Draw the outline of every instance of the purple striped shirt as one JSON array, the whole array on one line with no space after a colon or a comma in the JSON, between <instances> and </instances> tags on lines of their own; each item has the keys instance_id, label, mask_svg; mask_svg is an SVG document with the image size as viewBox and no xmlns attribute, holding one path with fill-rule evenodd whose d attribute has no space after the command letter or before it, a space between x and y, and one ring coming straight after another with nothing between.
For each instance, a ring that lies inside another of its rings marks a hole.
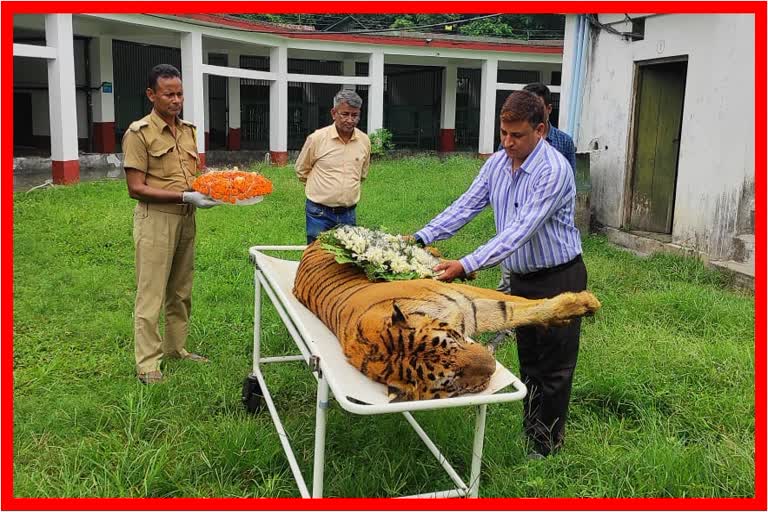
<instances>
[{"instance_id":1,"label":"purple striped shirt","mask_svg":"<svg viewBox=\"0 0 768 512\"><path fill-rule=\"evenodd\" d=\"M563 155L542 139L516 172L511 173L511 161L504 151L496 152L486 161L468 190L415 235L426 244L449 238L490 204L494 213L497 234L486 243L459 260L467 273L499 264L515 273L524 274L566 263L582 253L580 234L574 223L575 201L575 181L570 165Z\"/></svg>"}]
</instances>

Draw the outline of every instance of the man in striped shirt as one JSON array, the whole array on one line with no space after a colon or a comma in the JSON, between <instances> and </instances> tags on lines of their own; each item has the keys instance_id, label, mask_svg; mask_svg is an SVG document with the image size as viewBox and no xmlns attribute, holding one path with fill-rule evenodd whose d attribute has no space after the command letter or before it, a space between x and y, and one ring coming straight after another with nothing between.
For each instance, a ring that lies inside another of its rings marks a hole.
<instances>
[{"instance_id":1,"label":"man in striped shirt","mask_svg":"<svg viewBox=\"0 0 768 512\"><path fill-rule=\"evenodd\" d=\"M450 281L474 271L501 263L503 271L509 274L508 293L532 299L551 297L566 291L578 292L586 289L587 275L581 256L582 251L580 236L574 222L575 198L575 182L571 167L567 160L545 140L545 113L541 99L528 91L514 91L502 105L500 133L504 151L495 153L488 159L467 191L413 236L419 243L428 244L451 237L489 204L493 209L497 234L489 241L459 260L444 261L434 268L442 272L438 280ZM580 323L578 318L565 327L547 329L532 327L519 328L516 332L521 377L530 390L524 401L524 430L532 444L531 459L546 456L560 447L562 443L579 343Z\"/></svg>"}]
</instances>

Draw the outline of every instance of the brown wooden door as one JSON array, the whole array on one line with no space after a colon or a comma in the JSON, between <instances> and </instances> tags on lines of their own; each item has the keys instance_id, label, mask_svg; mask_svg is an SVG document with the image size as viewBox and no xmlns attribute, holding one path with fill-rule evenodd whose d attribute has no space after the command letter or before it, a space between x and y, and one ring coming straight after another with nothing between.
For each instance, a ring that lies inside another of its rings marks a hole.
<instances>
[{"instance_id":1,"label":"brown wooden door","mask_svg":"<svg viewBox=\"0 0 768 512\"><path fill-rule=\"evenodd\" d=\"M630 215L630 229L671 234L675 192L687 62L640 66L635 133L635 151L632 178L632 195Z\"/></svg>"}]
</instances>

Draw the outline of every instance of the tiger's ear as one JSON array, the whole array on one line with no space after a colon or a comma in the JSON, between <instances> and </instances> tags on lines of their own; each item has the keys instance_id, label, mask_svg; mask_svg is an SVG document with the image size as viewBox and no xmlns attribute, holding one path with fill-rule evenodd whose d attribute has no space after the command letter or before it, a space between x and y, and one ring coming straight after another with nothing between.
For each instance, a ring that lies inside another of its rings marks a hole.
<instances>
[{"instance_id":1,"label":"tiger's ear","mask_svg":"<svg viewBox=\"0 0 768 512\"><path fill-rule=\"evenodd\" d=\"M406 323L407 321L406 317L398 306L396 302L394 302L393 307L392 324L395 325L401 323Z\"/></svg>"}]
</instances>

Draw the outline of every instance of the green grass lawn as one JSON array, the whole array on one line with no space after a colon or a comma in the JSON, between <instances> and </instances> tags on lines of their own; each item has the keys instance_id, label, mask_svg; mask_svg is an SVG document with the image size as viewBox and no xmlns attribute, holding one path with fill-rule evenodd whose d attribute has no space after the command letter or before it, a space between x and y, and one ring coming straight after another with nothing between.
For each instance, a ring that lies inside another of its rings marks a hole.
<instances>
[{"instance_id":1,"label":"green grass lawn","mask_svg":"<svg viewBox=\"0 0 768 512\"><path fill-rule=\"evenodd\" d=\"M290 167L261 169L274 183L274 193L255 207L226 206L198 212L197 258L189 348L212 358L209 365L170 361L164 366L167 382L146 388L134 377L132 327L134 283L131 200L122 181L102 181L14 195L14 495L18 497L141 496L295 497L299 495L268 413L250 417L240 406L240 388L252 362L253 270L247 258L250 245L304 243L303 189ZM754 490L754 301L752 295L730 289L724 277L703 267L698 261L662 255L642 259L615 248L597 235L583 240L590 287L604 308L584 323L565 446L559 455L542 461L527 461L521 435L521 403L489 406L480 492L483 497L752 497ZM400 415L365 417L348 414L336 407L329 412L325 496L390 496L450 488L454 485ZM358 211L358 224L412 234L466 189L482 163L477 159L418 158L374 163ZM268 366L267 379L306 478L311 480L315 395L314 379L301 363ZM474 410L461 408L415 415L463 477L468 477ZM447 257L461 257L494 234L491 212L486 211L449 241L437 244ZM274 309L265 305L264 354L296 352ZM517 372L516 346L510 340L496 352L500 362ZM494 288L499 278L498 268L480 272L476 285Z\"/></svg>"}]
</instances>

